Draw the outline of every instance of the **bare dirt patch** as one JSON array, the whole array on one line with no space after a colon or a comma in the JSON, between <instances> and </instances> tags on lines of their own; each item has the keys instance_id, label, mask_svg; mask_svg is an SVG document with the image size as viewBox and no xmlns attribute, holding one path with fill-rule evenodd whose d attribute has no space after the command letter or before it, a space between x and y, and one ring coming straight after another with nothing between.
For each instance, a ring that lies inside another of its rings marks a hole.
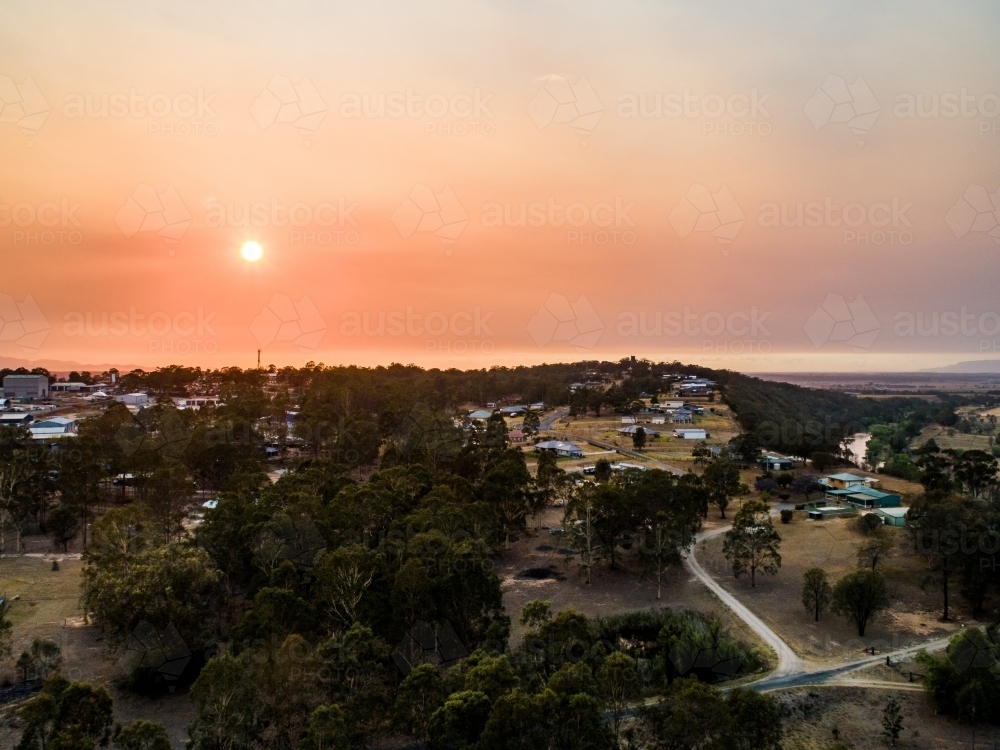
<instances>
[{"instance_id":1,"label":"bare dirt patch","mask_svg":"<svg viewBox=\"0 0 1000 750\"><path fill-rule=\"evenodd\" d=\"M541 529L532 528L505 552L497 570L501 580L506 610L512 621L512 644L519 643L524 630L519 623L521 610L526 602L535 599L550 600L554 613L571 607L591 617L604 617L623 612L666 608L687 609L720 617L734 637L750 646L761 650L761 658L773 666L774 655L759 638L725 607L684 568L673 569L664 576L661 601L656 600L656 580L643 577L640 568L632 555L624 554L618 570L611 570L607 561L600 561L592 570L592 582L589 586L577 560L568 560L560 550L568 547L562 536L549 534L547 527L562 526L563 509L549 508L540 516ZM534 577L521 575L526 570L556 571L558 576Z\"/></svg>"}]
</instances>

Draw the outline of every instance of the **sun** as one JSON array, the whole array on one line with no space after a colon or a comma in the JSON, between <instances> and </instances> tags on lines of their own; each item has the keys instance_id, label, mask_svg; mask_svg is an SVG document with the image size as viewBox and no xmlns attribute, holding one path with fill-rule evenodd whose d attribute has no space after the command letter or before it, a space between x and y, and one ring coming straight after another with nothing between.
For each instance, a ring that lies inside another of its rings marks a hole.
<instances>
[{"instance_id":1,"label":"sun","mask_svg":"<svg viewBox=\"0 0 1000 750\"><path fill-rule=\"evenodd\" d=\"M242 245L240 253L243 259L249 262L256 262L260 260L263 254L263 250L260 244L254 241L247 241Z\"/></svg>"}]
</instances>

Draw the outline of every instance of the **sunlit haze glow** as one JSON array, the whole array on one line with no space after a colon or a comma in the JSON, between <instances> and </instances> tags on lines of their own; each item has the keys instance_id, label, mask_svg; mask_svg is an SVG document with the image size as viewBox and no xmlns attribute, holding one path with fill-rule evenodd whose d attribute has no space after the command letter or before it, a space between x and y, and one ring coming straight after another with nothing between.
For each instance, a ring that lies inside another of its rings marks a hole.
<instances>
[{"instance_id":1,"label":"sunlit haze glow","mask_svg":"<svg viewBox=\"0 0 1000 750\"><path fill-rule=\"evenodd\" d=\"M0 6L0 243L5 251L0 358L8 361L151 367L171 363L208 366L265 364L409 363L460 368L635 356L752 371L900 371L997 358L1000 343L1000 19L993 5L970 0L948 3L553 2L317 3L195 2L166 3L6 3ZM117 314L172 322L160 335L138 323L120 336L108 323Z\"/></svg>"}]
</instances>

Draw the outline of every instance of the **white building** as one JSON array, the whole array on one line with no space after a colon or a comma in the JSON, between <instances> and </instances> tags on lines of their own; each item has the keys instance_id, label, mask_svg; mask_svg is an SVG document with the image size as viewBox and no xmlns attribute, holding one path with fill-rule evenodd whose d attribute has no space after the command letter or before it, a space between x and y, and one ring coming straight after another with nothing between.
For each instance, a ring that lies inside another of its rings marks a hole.
<instances>
[{"instance_id":1,"label":"white building","mask_svg":"<svg viewBox=\"0 0 1000 750\"><path fill-rule=\"evenodd\" d=\"M115 400L126 405L141 406L148 404L148 397L146 393L129 393L131 394L126 394L115 396Z\"/></svg>"},{"instance_id":2,"label":"white building","mask_svg":"<svg viewBox=\"0 0 1000 750\"><path fill-rule=\"evenodd\" d=\"M33 438L38 439L59 438L68 436L76 433L76 420L64 417L51 417L36 422L30 423L28 427Z\"/></svg>"},{"instance_id":3,"label":"white building","mask_svg":"<svg viewBox=\"0 0 1000 750\"><path fill-rule=\"evenodd\" d=\"M673 430L673 436L679 438L687 440L703 440L707 438L707 434L706 430L698 428L681 428Z\"/></svg>"}]
</instances>

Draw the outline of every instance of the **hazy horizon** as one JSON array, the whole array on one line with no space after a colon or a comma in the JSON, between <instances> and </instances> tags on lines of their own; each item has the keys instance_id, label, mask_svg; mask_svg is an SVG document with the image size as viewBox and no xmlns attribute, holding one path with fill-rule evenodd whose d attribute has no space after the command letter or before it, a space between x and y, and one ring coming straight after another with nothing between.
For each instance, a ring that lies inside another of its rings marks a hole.
<instances>
[{"instance_id":1,"label":"hazy horizon","mask_svg":"<svg viewBox=\"0 0 1000 750\"><path fill-rule=\"evenodd\" d=\"M264 364L412 364L464 368L634 356L755 372L902 372L998 357L1000 237L1000 20L987 3L799 6L718 3L542 4L341 5L178 2L145 6L83 5L0 5L0 160L0 240L10 259L0 283L0 359L213 367ZM243 260L239 249L251 240L264 249L259 262Z\"/></svg>"}]
</instances>

